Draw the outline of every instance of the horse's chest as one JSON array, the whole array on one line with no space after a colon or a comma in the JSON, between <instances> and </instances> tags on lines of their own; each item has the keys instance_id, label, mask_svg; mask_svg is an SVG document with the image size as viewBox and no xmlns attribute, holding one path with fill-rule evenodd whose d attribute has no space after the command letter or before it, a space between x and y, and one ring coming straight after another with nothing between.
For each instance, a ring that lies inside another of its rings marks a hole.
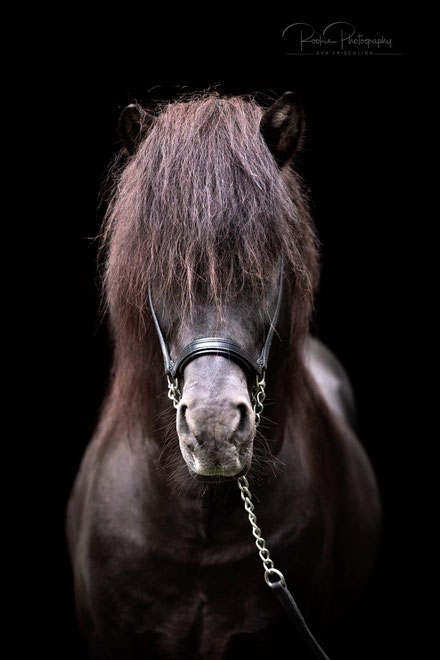
<instances>
[{"instance_id":1,"label":"horse's chest","mask_svg":"<svg viewBox=\"0 0 440 660\"><path fill-rule=\"evenodd\" d=\"M251 651L254 659L261 656L260 651L273 649L273 643L280 635L273 635L273 627L281 617L262 578L261 565L252 542L241 543L231 515L227 524L213 520L209 526L196 507L187 514L188 520L175 516L159 520L154 517L157 507L146 516L133 497L126 496L130 489L121 489L118 498L113 492L106 497L94 498L95 510L86 519L87 525L82 535L85 542L79 545L78 584L83 584L79 596L90 619L86 633L92 628L99 649L105 649L101 657L129 660L148 657L166 659L182 658L220 660L236 657L238 650ZM221 542L212 538L212 530L221 529ZM199 529L204 525L211 533L204 536Z\"/></svg>"},{"instance_id":2,"label":"horse's chest","mask_svg":"<svg viewBox=\"0 0 440 660\"><path fill-rule=\"evenodd\" d=\"M111 577L104 578L99 588L99 609L100 627L104 632L109 647L125 649L123 658L137 659L147 652L151 658L195 658L217 660L234 657L236 642L242 640L243 632L248 639L253 638L252 645L259 634L264 634L273 617L270 611L265 613L265 598L261 599L259 583L243 588L243 572L248 581L246 566L242 571L235 567L202 568L198 565L181 565L155 557L141 565L135 560L120 567L118 572L112 571Z\"/></svg>"},{"instance_id":3,"label":"horse's chest","mask_svg":"<svg viewBox=\"0 0 440 660\"><path fill-rule=\"evenodd\" d=\"M217 593L210 593L209 588L205 591L190 592L182 596L172 607L163 606L163 617L159 626L155 628L156 634L156 647L161 658L182 658L206 660L229 660L237 657L237 650L251 652L259 659L258 644L270 634L272 616L265 619L263 610L259 614L255 609L255 605L249 597L241 599L238 590L231 587L226 590L217 589Z\"/></svg>"}]
</instances>

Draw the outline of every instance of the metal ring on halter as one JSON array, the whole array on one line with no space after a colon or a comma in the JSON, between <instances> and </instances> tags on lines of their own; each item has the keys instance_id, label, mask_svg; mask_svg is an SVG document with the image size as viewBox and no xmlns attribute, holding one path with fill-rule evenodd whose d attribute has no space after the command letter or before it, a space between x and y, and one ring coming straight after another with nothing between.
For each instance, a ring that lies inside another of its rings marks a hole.
<instances>
[{"instance_id":1,"label":"metal ring on halter","mask_svg":"<svg viewBox=\"0 0 440 660\"><path fill-rule=\"evenodd\" d=\"M264 574L264 578L269 587L270 586L276 582L280 582L283 586L286 584L285 579L283 575L278 569L274 568L269 568L271 569L266 570ZM268 579L270 574L274 574L278 575L280 579L276 581L272 582Z\"/></svg>"}]
</instances>

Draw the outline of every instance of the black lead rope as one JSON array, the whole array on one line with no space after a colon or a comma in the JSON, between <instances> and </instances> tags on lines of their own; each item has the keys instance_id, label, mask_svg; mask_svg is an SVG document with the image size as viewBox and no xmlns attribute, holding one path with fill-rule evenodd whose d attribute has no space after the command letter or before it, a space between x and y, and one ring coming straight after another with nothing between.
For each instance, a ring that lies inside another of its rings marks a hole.
<instances>
[{"instance_id":1,"label":"black lead rope","mask_svg":"<svg viewBox=\"0 0 440 660\"><path fill-rule=\"evenodd\" d=\"M270 587L274 592L295 628L314 657L320 660L329 660L329 658L317 641L308 627L304 618L300 610L288 588L286 583L281 580L273 583L269 583Z\"/></svg>"}]
</instances>

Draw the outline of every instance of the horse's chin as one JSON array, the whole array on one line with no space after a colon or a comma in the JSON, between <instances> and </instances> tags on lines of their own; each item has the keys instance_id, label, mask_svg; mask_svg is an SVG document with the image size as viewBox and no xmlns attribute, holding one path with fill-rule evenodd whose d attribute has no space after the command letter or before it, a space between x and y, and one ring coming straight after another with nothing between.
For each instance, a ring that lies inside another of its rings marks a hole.
<instances>
[{"instance_id":1,"label":"horse's chin","mask_svg":"<svg viewBox=\"0 0 440 660\"><path fill-rule=\"evenodd\" d=\"M218 474L219 475L205 475L199 474L193 471L189 468L190 473L192 478L200 482L204 483L217 484L234 481L239 477L237 476L230 476Z\"/></svg>"},{"instance_id":2,"label":"horse's chin","mask_svg":"<svg viewBox=\"0 0 440 660\"><path fill-rule=\"evenodd\" d=\"M200 482L213 484L218 483L230 482L236 480L247 473L248 468L244 468L234 475L222 474L221 473L215 474L202 474L195 472L188 466L188 469L192 478Z\"/></svg>"},{"instance_id":3,"label":"horse's chin","mask_svg":"<svg viewBox=\"0 0 440 660\"><path fill-rule=\"evenodd\" d=\"M246 474L250 468L252 457L250 454L243 463L234 467L225 468L221 466L209 466L211 467L197 465L192 461L184 459L192 478L198 481L206 483L221 483L233 481Z\"/></svg>"}]
</instances>

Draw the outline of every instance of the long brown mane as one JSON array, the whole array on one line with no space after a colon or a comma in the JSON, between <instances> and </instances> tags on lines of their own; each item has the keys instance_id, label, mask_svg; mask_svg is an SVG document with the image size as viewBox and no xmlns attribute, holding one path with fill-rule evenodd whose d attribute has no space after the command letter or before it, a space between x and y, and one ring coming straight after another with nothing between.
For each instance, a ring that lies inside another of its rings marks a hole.
<instances>
[{"instance_id":1,"label":"long brown mane","mask_svg":"<svg viewBox=\"0 0 440 660\"><path fill-rule=\"evenodd\" d=\"M158 376L163 379L160 357L154 354L156 339L151 331L147 292L149 283L154 284L156 296L178 306L183 317L200 295L214 304L221 316L225 303L244 290L263 291L281 253L284 257L290 312L290 337L288 351L293 357L308 329L318 275L317 242L300 178L290 166L280 171L259 130L263 110L251 96L223 97L214 91L188 96L156 108L156 121L134 155L116 172L101 235L101 254L103 261L104 299L110 314L115 350L112 386L104 417L109 422L127 420L132 424L142 423L152 408L151 397L157 397Z\"/></svg>"}]
</instances>

